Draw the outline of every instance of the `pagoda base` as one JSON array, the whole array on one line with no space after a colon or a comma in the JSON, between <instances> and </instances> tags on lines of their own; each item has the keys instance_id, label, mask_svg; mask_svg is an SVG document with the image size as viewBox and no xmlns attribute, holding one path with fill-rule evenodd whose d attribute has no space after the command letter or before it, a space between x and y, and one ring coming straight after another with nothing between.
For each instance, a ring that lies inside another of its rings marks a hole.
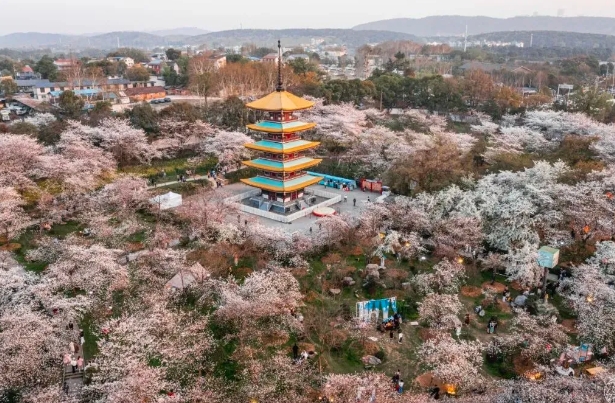
<instances>
[{"instance_id":1,"label":"pagoda base","mask_svg":"<svg viewBox=\"0 0 615 403\"><path fill-rule=\"evenodd\" d=\"M303 197L287 202L272 201L263 199L261 190L257 189L226 199L226 203L236 203L237 207L243 212L280 222L290 223L302 217L309 216L317 209L330 206L340 202L342 197L341 195L324 191L317 188L305 188Z\"/></svg>"}]
</instances>

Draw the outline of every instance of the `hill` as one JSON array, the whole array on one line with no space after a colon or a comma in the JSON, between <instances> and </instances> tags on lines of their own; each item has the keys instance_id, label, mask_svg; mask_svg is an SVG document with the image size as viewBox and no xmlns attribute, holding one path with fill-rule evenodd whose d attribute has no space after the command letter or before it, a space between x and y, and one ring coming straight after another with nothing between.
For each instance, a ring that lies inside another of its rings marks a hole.
<instances>
[{"instance_id":1,"label":"hill","mask_svg":"<svg viewBox=\"0 0 615 403\"><path fill-rule=\"evenodd\" d=\"M21 33L16 33L0 36L0 48L37 48L69 43L80 36L48 33L30 32L19 32Z\"/></svg>"},{"instance_id":2,"label":"hill","mask_svg":"<svg viewBox=\"0 0 615 403\"><path fill-rule=\"evenodd\" d=\"M367 43L377 43L395 40L411 40L419 42L424 42L413 35L396 32L363 30L359 31L348 29L292 29L274 30L243 29L214 32L186 39L187 44L196 45L205 44L209 46L227 46L245 43L254 43L259 46L274 47L279 38L285 47L309 43L312 38L322 38L329 44L345 45L350 48L356 48Z\"/></svg>"},{"instance_id":3,"label":"hill","mask_svg":"<svg viewBox=\"0 0 615 403\"><path fill-rule=\"evenodd\" d=\"M422 37L462 35L468 25L468 34L477 34L506 31L558 31L599 34L615 35L615 18L601 17L558 17L542 16L528 17L524 16L508 18L505 19L479 16L433 16L418 19L408 18L402 18L376 21L356 26L354 30L382 30L406 33Z\"/></svg>"},{"instance_id":4,"label":"hill","mask_svg":"<svg viewBox=\"0 0 615 403\"><path fill-rule=\"evenodd\" d=\"M545 31L510 31L508 32L496 32L469 36L468 40L473 41L479 40L482 41L509 42L519 41L524 42L525 46L529 46L531 36L533 36L532 41L532 47L541 48L566 48L593 49L598 48L615 49L615 35L605 35L581 33L569 32Z\"/></svg>"},{"instance_id":5,"label":"hill","mask_svg":"<svg viewBox=\"0 0 615 403\"><path fill-rule=\"evenodd\" d=\"M147 33L159 36L186 36L184 37L202 35L209 33L209 31L194 27L183 27L179 28L162 30L147 31Z\"/></svg>"}]
</instances>

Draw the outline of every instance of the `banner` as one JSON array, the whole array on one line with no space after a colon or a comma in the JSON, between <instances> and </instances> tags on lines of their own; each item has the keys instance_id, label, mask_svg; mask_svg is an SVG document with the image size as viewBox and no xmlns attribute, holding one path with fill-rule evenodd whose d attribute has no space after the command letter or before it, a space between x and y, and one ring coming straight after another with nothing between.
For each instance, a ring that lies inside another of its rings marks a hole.
<instances>
[{"instance_id":1,"label":"banner","mask_svg":"<svg viewBox=\"0 0 615 403\"><path fill-rule=\"evenodd\" d=\"M396 297L391 297L393 298L357 302L356 307L356 315L359 320L366 322L378 323L379 320L385 321L389 316L389 312L397 313Z\"/></svg>"}]
</instances>

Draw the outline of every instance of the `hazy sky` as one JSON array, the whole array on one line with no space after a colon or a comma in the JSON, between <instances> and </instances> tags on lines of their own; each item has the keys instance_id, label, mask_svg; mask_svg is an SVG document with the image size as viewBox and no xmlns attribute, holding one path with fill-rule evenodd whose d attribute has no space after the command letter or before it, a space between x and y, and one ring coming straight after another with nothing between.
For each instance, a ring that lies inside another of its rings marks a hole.
<instances>
[{"instance_id":1,"label":"hazy sky","mask_svg":"<svg viewBox=\"0 0 615 403\"><path fill-rule=\"evenodd\" d=\"M378 1L356 0L288 0L95 0L0 0L0 34L19 32L87 33L126 30L140 31L192 26L213 31L239 28L240 24L245 28L348 28L361 23L382 19L405 17L422 17L432 15L483 15L497 17L507 17L537 13L543 15L556 15L559 9L565 9L565 16L606 16L615 17L615 7L612 0L542 0L462 0L382 0Z\"/></svg>"}]
</instances>

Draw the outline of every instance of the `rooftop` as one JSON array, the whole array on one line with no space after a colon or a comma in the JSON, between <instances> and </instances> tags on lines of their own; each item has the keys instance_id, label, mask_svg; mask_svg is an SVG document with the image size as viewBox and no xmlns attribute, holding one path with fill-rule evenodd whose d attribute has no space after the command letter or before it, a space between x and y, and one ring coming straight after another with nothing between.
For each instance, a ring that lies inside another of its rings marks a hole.
<instances>
[{"instance_id":1,"label":"rooftop","mask_svg":"<svg viewBox=\"0 0 615 403\"><path fill-rule=\"evenodd\" d=\"M289 192L304 188L319 182L322 180L322 177L308 175L304 175L293 180L281 181L259 176L248 179L241 179L242 182L248 185L272 191L278 191Z\"/></svg>"},{"instance_id":2,"label":"rooftop","mask_svg":"<svg viewBox=\"0 0 615 403\"><path fill-rule=\"evenodd\" d=\"M154 86L152 87L145 87L129 88L124 91L127 96L131 96L147 94L153 94L162 92L166 92L165 91L164 87L160 86Z\"/></svg>"},{"instance_id":3,"label":"rooftop","mask_svg":"<svg viewBox=\"0 0 615 403\"><path fill-rule=\"evenodd\" d=\"M284 122L261 121L254 124L247 125L248 128L252 130L271 133L289 133L301 131L311 129L317 125L314 123L308 123L300 121Z\"/></svg>"},{"instance_id":4,"label":"rooftop","mask_svg":"<svg viewBox=\"0 0 615 403\"><path fill-rule=\"evenodd\" d=\"M318 164L323 160L319 159L315 159L307 157L303 157L293 160L284 162L280 161L276 161L260 158L249 161L244 161L243 163L248 166L276 172L292 172L310 167Z\"/></svg>"},{"instance_id":5,"label":"rooftop","mask_svg":"<svg viewBox=\"0 0 615 403\"><path fill-rule=\"evenodd\" d=\"M245 146L250 149L261 151L266 151L275 153L279 153L288 154L312 148L316 147L321 143L304 140L297 140L289 142L283 143L265 140L263 140L253 143L246 144Z\"/></svg>"},{"instance_id":6,"label":"rooftop","mask_svg":"<svg viewBox=\"0 0 615 403\"><path fill-rule=\"evenodd\" d=\"M307 109L313 107L314 103L299 97L287 91L275 91L258 100L246 104L247 108L259 110L275 112L282 111L294 111Z\"/></svg>"}]
</instances>

